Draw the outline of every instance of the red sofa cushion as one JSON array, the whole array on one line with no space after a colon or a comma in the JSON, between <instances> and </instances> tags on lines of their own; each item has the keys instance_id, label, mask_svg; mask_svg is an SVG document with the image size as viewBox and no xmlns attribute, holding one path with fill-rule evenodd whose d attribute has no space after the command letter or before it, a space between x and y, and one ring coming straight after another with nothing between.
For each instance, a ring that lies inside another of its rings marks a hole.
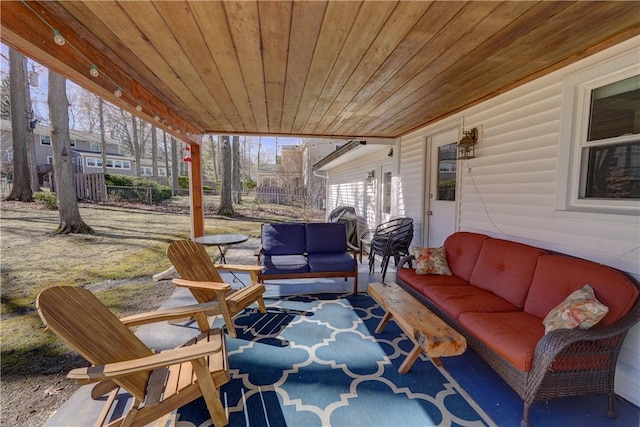
<instances>
[{"instance_id":1,"label":"red sofa cushion","mask_svg":"<svg viewBox=\"0 0 640 427\"><path fill-rule=\"evenodd\" d=\"M628 313L638 297L639 289L622 273L609 267L585 260L559 255L545 255L540 257L533 278L529 293L524 307L524 311L542 319L556 306L562 302L568 295L587 284L591 285L598 300L609 308L609 312L594 328L610 325Z\"/></svg>"},{"instance_id":2,"label":"red sofa cushion","mask_svg":"<svg viewBox=\"0 0 640 427\"><path fill-rule=\"evenodd\" d=\"M460 315L459 322L466 330L477 337L495 352L519 369L524 372L530 371L536 345L544 334L544 327L538 317L519 311L495 313L466 312Z\"/></svg>"},{"instance_id":3,"label":"red sofa cushion","mask_svg":"<svg viewBox=\"0 0 640 427\"><path fill-rule=\"evenodd\" d=\"M528 245L500 239L489 239L484 242L479 255L478 260L469 281L473 285L492 292L519 308L524 306L537 262L539 256L545 254L545 250Z\"/></svg>"},{"instance_id":4,"label":"red sofa cushion","mask_svg":"<svg viewBox=\"0 0 640 427\"><path fill-rule=\"evenodd\" d=\"M490 292L471 285L453 285L451 286L429 286L423 288L422 293L451 316L458 319L462 313L469 312L496 312L513 311L518 310L518 308L501 298Z\"/></svg>"},{"instance_id":5,"label":"red sofa cushion","mask_svg":"<svg viewBox=\"0 0 640 427\"><path fill-rule=\"evenodd\" d=\"M461 278L468 282L470 278L482 246L484 241L490 238L489 236L481 234L466 232L456 232L448 237L444 243L447 255L447 262L452 274Z\"/></svg>"}]
</instances>

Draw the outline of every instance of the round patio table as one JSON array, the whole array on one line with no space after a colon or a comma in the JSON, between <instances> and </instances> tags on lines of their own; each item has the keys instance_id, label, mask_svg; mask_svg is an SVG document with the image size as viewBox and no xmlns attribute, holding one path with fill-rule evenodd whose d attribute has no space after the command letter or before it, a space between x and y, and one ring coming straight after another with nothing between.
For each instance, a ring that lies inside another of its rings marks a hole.
<instances>
[{"instance_id":1,"label":"round patio table","mask_svg":"<svg viewBox=\"0 0 640 427\"><path fill-rule=\"evenodd\" d=\"M214 234L206 235L194 238L193 241L206 246L217 246L221 256L220 260L222 264L226 263L225 254L232 245L242 243L248 240L248 236L241 234L224 233L222 234Z\"/></svg>"},{"instance_id":2,"label":"round patio table","mask_svg":"<svg viewBox=\"0 0 640 427\"><path fill-rule=\"evenodd\" d=\"M225 254L232 245L242 243L248 240L248 236L242 234L226 233L219 234L213 234L197 237L191 240L206 246L216 246L221 254L220 260L222 264L226 263ZM176 269L172 266L162 272L154 275L153 278L155 281L162 280L175 273ZM239 280L233 272L234 280Z\"/></svg>"}]
</instances>

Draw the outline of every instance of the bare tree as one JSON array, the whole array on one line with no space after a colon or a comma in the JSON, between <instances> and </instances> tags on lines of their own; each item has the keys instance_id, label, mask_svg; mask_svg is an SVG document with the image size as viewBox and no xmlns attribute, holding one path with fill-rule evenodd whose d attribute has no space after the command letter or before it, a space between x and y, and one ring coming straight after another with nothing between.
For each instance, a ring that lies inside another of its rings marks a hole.
<instances>
[{"instance_id":1,"label":"bare tree","mask_svg":"<svg viewBox=\"0 0 640 427\"><path fill-rule=\"evenodd\" d=\"M241 174L240 147L239 136L233 136L232 143L232 197L233 203L237 204L241 204L241 192L242 192L240 176Z\"/></svg>"},{"instance_id":2,"label":"bare tree","mask_svg":"<svg viewBox=\"0 0 640 427\"><path fill-rule=\"evenodd\" d=\"M132 142L134 158L135 166L135 176L141 176L141 151L139 135L138 130L138 120L132 113L131 117L132 123Z\"/></svg>"},{"instance_id":3,"label":"bare tree","mask_svg":"<svg viewBox=\"0 0 640 427\"><path fill-rule=\"evenodd\" d=\"M30 173L27 146L28 141L27 134L28 123L27 116L27 108L25 96L26 78L26 58L22 55L12 49L9 50L10 66L10 89L13 153L13 186L7 200L15 200L29 202L33 200L33 195L30 180Z\"/></svg>"},{"instance_id":4,"label":"bare tree","mask_svg":"<svg viewBox=\"0 0 640 427\"><path fill-rule=\"evenodd\" d=\"M172 172L169 167L169 155L170 155L167 142L167 136L166 132L163 131L163 138L165 157L165 170L166 174L167 184L169 184L169 174Z\"/></svg>"},{"instance_id":5,"label":"bare tree","mask_svg":"<svg viewBox=\"0 0 640 427\"><path fill-rule=\"evenodd\" d=\"M157 128L154 126L152 126L151 133L151 142L152 140L151 151L152 164L151 173L151 177L154 178L158 176L157 170L158 168L158 158L157 135Z\"/></svg>"},{"instance_id":6,"label":"bare tree","mask_svg":"<svg viewBox=\"0 0 640 427\"><path fill-rule=\"evenodd\" d=\"M104 100L100 97L98 97L99 122L100 135L101 141L102 166L103 173L107 173L107 150L105 130L104 115Z\"/></svg>"},{"instance_id":7,"label":"bare tree","mask_svg":"<svg viewBox=\"0 0 640 427\"><path fill-rule=\"evenodd\" d=\"M222 142L221 146L222 150L222 180L220 202L218 213L219 215L232 216L234 212L232 200L232 159L230 139L229 136L221 136Z\"/></svg>"},{"instance_id":8,"label":"bare tree","mask_svg":"<svg viewBox=\"0 0 640 427\"><path fill-rule=\"evenodd\" d=\"M51 128L51 144L53 155L53 164L56 183L56 193L60 220L56 233L66 234L71 233L79 233L84 234L94 232L82 219L80 215L77 200L72 163L68 160L70 152L69 129L69 104L66 93L66 79L54 72L49 71L48 84L48 100L50 112Z\"/></svg>"},{"instance_id":9,"label":"bare tree","mask_svg":"<svg viewBox=\"0 0 640 427\"><path fill-rule=\"evenodd\" d=\"M171 135L171 156L172 162L171 166L172 176L172 182L173 194L177 194L179 189L179 183L178 179L179 175L178 152L178 143L176 139Z\"/></svg>"}]
</instances>

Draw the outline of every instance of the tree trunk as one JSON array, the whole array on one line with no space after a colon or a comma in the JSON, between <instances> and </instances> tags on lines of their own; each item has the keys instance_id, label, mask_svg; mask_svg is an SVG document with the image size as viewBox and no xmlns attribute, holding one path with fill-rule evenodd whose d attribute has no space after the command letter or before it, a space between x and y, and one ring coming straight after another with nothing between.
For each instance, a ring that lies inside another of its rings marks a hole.
<instances>
[{"instance_id":1,"label":"tree trunk","mask_svg":"<svg viewBox=\"0 0 640 427\"><path fill-rule=\"evenodd\" d=\"M222 141L221 145L222 151L222 176L221 195L221 199L218 211L218 215L228 216L232 216L234 212L232 201L232 190L231 186L232 182L232 158L230 140L229 136L222 136Z\"/></svg>"},{"instance_id":2,"label":"tree trunk","mask_svg":"<svg viewBox=\"0 0 640 427\"><path fill-rule=\"evenodd\" d=\"M165 169L166 179L167 185L170 185L169 175L171 172L169 165L169 155L170 155L167 142L167 136L166 132L163 131L163 138L165 157Z\"/></svg>"},{"instance_id":3,"label":"tree trunk","mask_svg":"<svg viewBox=\"0 0 640 427\"><path fill-rule=\"evenodd\" d=\"M26 138L26 142L28 161L30 173L30 182L32 193L40 191L40 184L38 175L36 153L34 129L32 129L30 121L35 119L30 95L30 84L28 74L27 59L23 55L22 66L22 72L25 83L24 88L24 96L26 111L26 117L28 118Z\"/></svg>"},{"instance_id":4,"label":"tree trunk","mask_svg":"<svg viewBox=\"0 0 640 427\"><path fill-rule=\"evenodd\" d=\"M152 164L151 177L154 178L158 176L157 172L158 166L158 161L157 156L158 158L157 150L158 152L157 141L157 128L154 126L152 126L151 132L152 148L151 146Z\"/></svg>"},{"instance_id":5,"label":"tree trunk","mask_svg":"<svg viewBox=\"0 0 640 427\"><path fill-rule=\"evenodd\" d=\"M104 117L104 100L100 97L98 97L99 120L99 124L101 141L102 166L102 173L106 175L107 169L107 155L106 151L107 151L105 130Z\"/></svg>"},{"instance_id":6,"label":"tree trunk","mask_svg":"<svg viewBox=\"0 0 640 427\"><path fill-rule=\"evenodd\" d=\"M242 190L240 177L241 175L240 166L241 168L240 157L240 147L239 136L233 136L232 151L232 185L233 203L240 204L242 200L241 195Z\"/></svg>"},{"instance_id":7,"label":"tree trunk","mask_svg":"<svg viewBox=\"0 0 640 427\"><path fill-rule=\"evenodd\" d=\"M60 222L56 232L65 234L72 233L80 233L85 234L94 231L82 219L79 212L73 169L73 165L70 159L69 116L68 110L69 104L66 93L66 79L49 69L48 86L48 100L51 124L51 144L53 155L53 164L56 183L56 191Z\"/></svg>"},{"instance_id":8,"label":"tree trunk","mask_svg":"<svg viewBox=\"0 0 640 427\"><path fill-rule=\"evenodd\" d=\"M13 156L13 182L12 189L7 199L28 202L33 201L33 195L30 180L30 175L27 145L28 141L27 136L27 128L29 125L27 121L27 109L25 97L25 88L26 82L24 70L26 58L22 55L12 49L9 50L10 64L10 88L11 110L12 132Z\"/></svg>"},{"instance_id":9,"label":"tree trunk","mask_svg":"<svg viewBox=\"0 0 640 427\"><path fill-rule=\"evenodd\" d=\"M212 161L214 173L214 180L217 184L218 183L220 179L218 166L218 162L217 149L213 139L213 136L210 135L211 141L211 145Z\"/></svg>"},{"instance_id":10,"label":"tree trunk","mask_svg":"<svg viewBox=\"0 0 640 427\"><path fill-rule=\"evenodd\" d=\"M174 195L178 194L179 186L179 174L178 151L178 146L177 148L178 143L175 138L171 135L171 154L172 162L171 166L172 174L172 186Z\"/></svg>"},{"instance_id":11,"label":"tree trunk","mask_svg":"<svg viewBox=\"0 0 640 427\"><path fill-rule=\"evenodd\" d=\"M131 116L132 120L132 129L133 145L135 168L135 176L141 176L141 156L140 141L139 137L138 128L137 118L132 114Z\"/></svg>"}]
</instances>

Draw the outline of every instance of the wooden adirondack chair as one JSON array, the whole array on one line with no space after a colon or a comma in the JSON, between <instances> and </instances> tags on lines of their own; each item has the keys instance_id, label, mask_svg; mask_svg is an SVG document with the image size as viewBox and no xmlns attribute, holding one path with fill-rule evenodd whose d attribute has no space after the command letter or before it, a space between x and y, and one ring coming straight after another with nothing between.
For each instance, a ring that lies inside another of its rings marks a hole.
<instances>
[{"instance_id":1,"label":"wooden adirondack chair","mask_svg":"<svg viewBox=\"0 0 640 427\"><path fill-rule=\"evenodd\" d=\"M88 290L69 286L51 287L40 293L36 301L37 310L46 327L69 344L94 366L74 369L67 376L81 384L99 383L93 388L92 395L94 399L110 392L105 408L100 415L96 425L103 425L120 387L133 395L133 406L123 417L111 422L107 426L144 426L153 421L164 416L192 401L203 396L215 426L225 426L228 422L219 395L218 388L229 380L224 333L219 329L209 330L176 349L155 354L118 318ZM190 306L191 312L207 310L208 305ZM172 316L184 316L189 310L180 307ZM151 312L148 318L151 322L158 321L157 313ZM144 323L143 315L136 315L137 324Z\"/></svg>"},{"instance_id":2,"label":"wooden adirondack chair","mask_svg":"<svg viewBox=\"0 0 640 427\"><path fill-rule=\"evenodd\" d=\"M176 285L187 287L199 303L217 301L216 307L206 312L210 315L222 315L229 334L233 337L237 337L232 317L241 312L248 306L255 302L262 313L266 313L266 307L263 300L264 286L258 279L258 273L263 267L252 265L234 265L228 264L214 265L204 246L190 240L179 240L171 243L167 250L167 255L181 278L172 280ZM224 271L249 273L252 284L236 290L222 280L219 271Z\"/></svg>"}]
</instances>

